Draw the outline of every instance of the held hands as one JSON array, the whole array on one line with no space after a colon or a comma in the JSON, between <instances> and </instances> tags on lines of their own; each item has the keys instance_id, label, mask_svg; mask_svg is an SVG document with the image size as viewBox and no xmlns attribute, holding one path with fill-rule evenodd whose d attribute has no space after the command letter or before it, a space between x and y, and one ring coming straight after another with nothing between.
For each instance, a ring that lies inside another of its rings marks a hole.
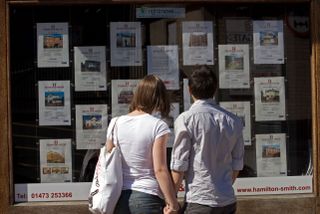
<instances>
[{"instance_id":1,"label":"held hands","mask_svg":"<svg viewBox=\"0 0 320 214\"><path fill-rule=\"evenodd\" d=\"M163 214L178 214L180 209L180 208L179 204L176 208L171 206L168 204L164 207L163 212Z\"/></svg>"}]
</instances>

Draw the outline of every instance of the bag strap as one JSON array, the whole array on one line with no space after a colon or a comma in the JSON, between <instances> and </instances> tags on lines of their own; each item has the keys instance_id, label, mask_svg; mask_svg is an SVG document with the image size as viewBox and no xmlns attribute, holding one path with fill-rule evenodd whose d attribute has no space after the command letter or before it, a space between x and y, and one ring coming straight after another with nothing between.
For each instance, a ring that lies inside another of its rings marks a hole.
<instances>
[{"instance_id":1,"label":"bag strap","mask_svg":"<svg viewBox=\"0 0 320 214\"><path fill-rule=\"evenodd\" d=\"M111 152L112 148L116 146L118 146L120 149L119 144L117 139L117 145L115 145L114 140L114 130L116 126L117 122L117 120L120 118L118 117L116 118L111 131L111 137L110 142L112 145L112 147L108 149L108 152ZM106 142L109 143L109 140Z\"/></svg>"},{"instance_id":2,"label":"bag strap","mask_svg":"<svg viewBox=\"0 0 320 214\"><path fill-rule=\"evenodd\" d=\"M114 126L113 127L111 133L112 139L111 137L112 141L112 142L114 146L118 146L120 148L118 140L118 138L116 138L116 143L117 145L114 144L114 130L117 124L117 122L119 118L118 116L115 120Z\"/></svg>"}]
</instances>

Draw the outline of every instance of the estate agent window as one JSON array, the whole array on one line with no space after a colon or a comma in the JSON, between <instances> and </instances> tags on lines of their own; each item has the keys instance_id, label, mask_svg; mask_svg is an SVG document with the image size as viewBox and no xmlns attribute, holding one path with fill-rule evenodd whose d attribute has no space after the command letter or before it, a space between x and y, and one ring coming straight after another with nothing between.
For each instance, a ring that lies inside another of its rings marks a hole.
<instances>
[{"instance_id":1,"label":"estate agent window","mask_svg":"<svg viewBox=\"0 0 320 214\"><path fill-rule=\"evenodd\" d=\"M237 195L291 194L312 192L311 103L309 16L309 6L304 4L284 5L280 4L238 5L231 7L222 4L162 5L127 5L64 6L10 6L10 68L11 90L13 167L15 202L46 201L87 200L99 149L104 143L108 123L112 117L127 113L129 104L138 81L146 74L156 74L164 80L172 99L172 110L167 122L173 130L173 120L192 104L187 88L187 78L196 65L206 65L213 69L219 80L219 87L215 99L217 103L240 117L244 123L245 157L245 166L234 186ZM170 154L174 136L173 134L167 147Z\"/></svg>"}]
</instances>

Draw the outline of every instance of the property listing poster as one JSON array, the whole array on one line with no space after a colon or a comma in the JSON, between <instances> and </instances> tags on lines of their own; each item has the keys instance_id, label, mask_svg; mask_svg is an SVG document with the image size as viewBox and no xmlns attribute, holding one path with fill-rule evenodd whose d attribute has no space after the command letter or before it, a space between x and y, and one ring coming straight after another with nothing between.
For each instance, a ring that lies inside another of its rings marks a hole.
<instances>
[{"instance_id":1,"label":"property listing poster","mask_svg":"<svg viewBox=\"0 0 320 214\"><path fill-rule=\"evenodd\" d=\"M37 23L37 65L39 68L44 67L69 67L69 52L68 29L68 23Z\"/></svg>"},{"instance_id":2,"label":"property listing poster","mask_svg":"<svg viewBox=\"0 0 320 214\"><path fill-rule=\"evenodd\" d=\"M268 177L287 176L286 149L286 137L285 133L280 133L278 134L256 134L256 149L257 171L257 177Z\"/></svg>"},{"instance_id":3,"label":"property listing poster","mask_svg":"<svg viewBox=\"0 0 320 214\"><path fill-rule=\"evenodd\" d=\"M249 45L218 45L219 52L219 87L224 89L229 88L250 88L250 84L249 55Z\"/></svg>"},{"instance_id":4,"label":"property listing poster","mask_svg":"<svg viewBox=\"0 0 320 214\"><path fill-rule=\"evenodd\" d=\"M247 145L251 145L251 121L250 102L248 101L245 101L241 102L220 102L219 105L223 108L231 112L240 118L243 123L244 129L243 127L243 132L244 144Z\"/></svg>"},{"instance_id":5,"label":"property listing poster","mask_svg":"<svg viewBox=\"0 0 320 214\"><path fill-rule=\"evenodd\" d=\"M265 20L263 21L253 21L253 35L254 57L254 64L284 64L284 51L283 28L283 20Z\"/></svg>"},{"instance_id":6,"label":"property listing poster","mask_svg":"<svg viewBox=\"0 0 320 214\"><path fill-rule=\"evenodd\" d=\"M71 139L41 139L40 142L40 161L41 183L51 183L68 182L72 182L72 168L71 145Z\"/></svg>"},{"instance_id":7,"label":"property listing poster","mask_svg":"<svg viewBox=\"0 0 320 214\"><path fill-rule=\"evenodd\" d=\"M132 79L128 80L113 80L111 81L112 93L112 117L123 115L128 113L129 111L129 106L133 97L133 95L138 84L140 80L136 79Z\"/></svg>"},{"instance_id":8,"label":"property listing poster","mask_svg":"<svg viewBox=\"0 0 320 214\"><path fill-rule=\"evenodd\" d=\"M39 81L38 84L39 108L39 126L57 126L61 125L64 126L71 125L71 115L70 110L71 112L70 99L70 81Z\"/></svg>"},{"instance_id":9,"label":"property listing poster","mask_svg":"<svg viewBox=\"0 0 320 214\"><path fill-rule=\"evenodd\" d=\"M105 91L106 89L107 76L106 73L106 50L105 46L88 46L86 47L74 47L74 58L75 80L75 91Z\"/></svg>"},{"instance_id":10,"label":"property listing poster","mask_svg":"<svg viewBox=\"0 0 320 214\"><path fill-rule=\"evenodd\" d=\"M148 74L153 74L161 78L164 82L168 90L178 90L179 88L179 73L178 50L178 46L174 45L170 46L148 46L147 49L148 61L147 66L148 70Z\"/></svg>"},{"instance_id":11,"label":"property listing poster","mask_svg":"<svg viewBox=\"0 0 320 214\"><path fill-rule=\"evenodd\" d=\"M284 77L264 77L262 78L254 78L254 82L255 104L255 121L281 121L286 120L285 109L285 92Z\"/></svg>"},{"instance_id":12,"label":"property listing poster","mask_svg":"<svg viewBox=\"0 0 320 214\"><path fill-rule=\"evenodd\" d=\"M171 108L169 113L169 117L164 119L164 120L168 125L170 129L171 132L169 138L167 145L167 147L168 147L172 148L174 141L174 136L175 138L174 131L174 122L179 115L180 113L180 107L179 103L173 102L175 103L171 103Z\"/></svg>"},{"instance_id":13,"label":"property listing poster","mask_svg":"<svg viewBox=\"0 0 320 214\"><path fill-rule=\"evenodd\" d=\"M107 105L101 105L76 105L76 149L100 149L102 144L103 146L105 142L106 131L108 124L108 109Z\"/></svg>"},{"instance_id":14,"label":"property listing poster","mask_svg":"<svg viewBox=\"0 0 320 214\"><path fill-rule=\"evenodd\" d=\"M193 100L189 91L189 85L188 87L189 81L187 78L184 78L183 81L183 99L184 107L184 111L187 111L191 106L193 102Z\"/></svg>"},{"instance_id":15,"label":"property listing poster","mask_svg":"<svg viewBox=\"0 0 320 214\"><path fill-rule=\"evenodd\" d=\"M142 58L141 35L141 26L140 22L110 22L110 36L111 58L111 66L142 66Z\"/></svg>"},{"instance_id":16,"label":"property listing poster","mask_svg":"<svg viewBox=\"0 0 320 214\"><path fill-rule=\"evenodd\" d=\"M186 22L182 22L182 31L183 53L183 65L214 65L214 52L213 43L214 45L213 36L213 22L209 21L188 21Z\"/></svg>"}]
</instances>

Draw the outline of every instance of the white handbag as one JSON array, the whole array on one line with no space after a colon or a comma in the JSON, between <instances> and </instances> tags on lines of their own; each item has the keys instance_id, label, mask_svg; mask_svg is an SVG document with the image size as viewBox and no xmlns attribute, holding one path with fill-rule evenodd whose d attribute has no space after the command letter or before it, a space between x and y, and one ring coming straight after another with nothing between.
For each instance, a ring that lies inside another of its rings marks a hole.
<instances>
[{"instance_id":1,"label":"white handbag","mask_svg":"<svg viewBox=\"0 0 320 214\"><path fill-rule=\"evenodd\" d=\"M89 200L89 209L92 213L97 214L113 214L116 205L121 194L123 184L122 163L122 157L120 148L118 142L109 153L104 145L100 150L100 154L96 167L92 183L88 200ZM113 138L113 131L116 124L116 120L112 130L112 140Z\"/></svg>"}]
</instances>

